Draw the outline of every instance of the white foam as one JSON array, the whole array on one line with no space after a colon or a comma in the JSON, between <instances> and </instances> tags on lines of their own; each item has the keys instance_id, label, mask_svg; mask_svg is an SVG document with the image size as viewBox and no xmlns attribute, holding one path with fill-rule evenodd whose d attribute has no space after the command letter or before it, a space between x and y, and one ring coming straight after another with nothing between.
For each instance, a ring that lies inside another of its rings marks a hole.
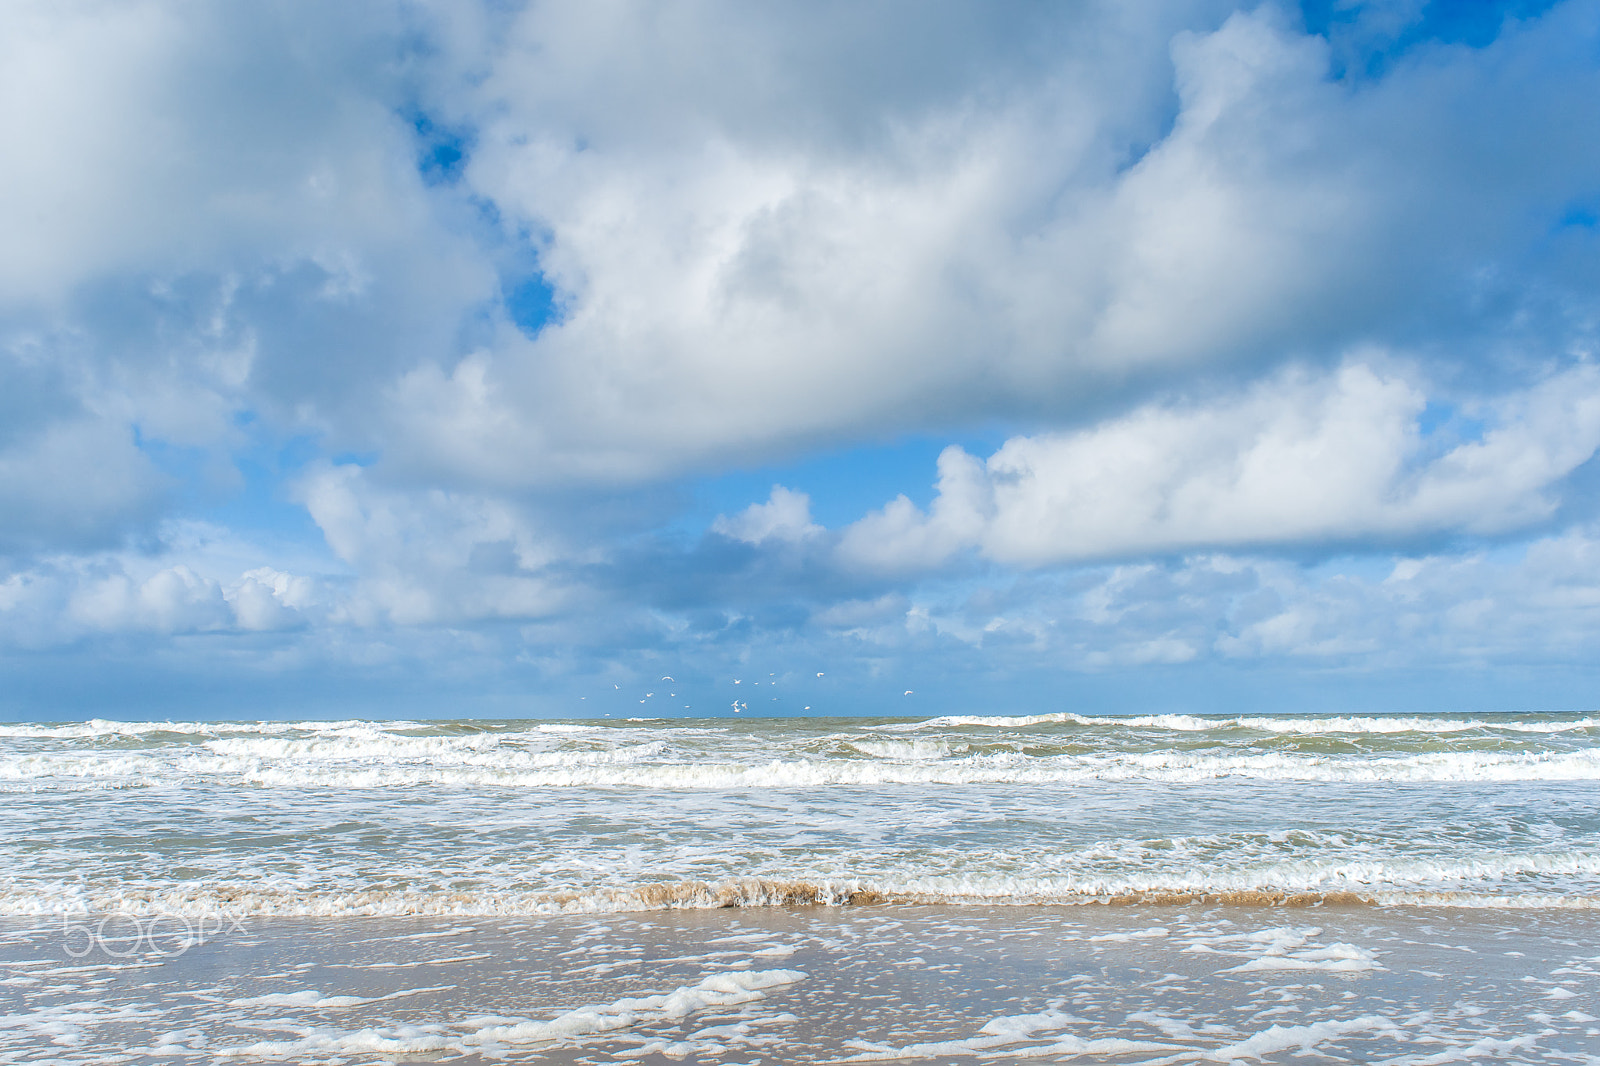
<instances>
[{"instance_id":1,"label":"white foam","mask_svg":"<svg viewBox=\"0 0 1600 1066\"><path fill-rule=\"evenodd\" d=\"M848 1062L946 1058L951 1057L995 1057L1003 1048L1009 1056L1024 1057L1065 1056L1114 1056L1143 1052L1184 1051L1174 1045L1117 1038L1082 1039L1074 1036L1040 1037L1045 1033L1053 1033L1073 1025L1086 1024L1084 1019L1055 1009L1033 1014L999 1016L990 1020L973 1035L956 1039L922 1042L898 1046L858 1040L847 1041L845 1046L857 1049L858 1053L839 1060ZM1048 1038L1051 1042L1040 1047L1037 1041Z\"/></svg>"},{"instance_id":2,"label":"white foam","mask_svg":"<svg viewBox=\"0 0 1600 1066\"><path fill-rule=\"evenodd\" d=\"M420 723L405 721L372 722L363 720L315 721L224 721L202 722L176 721L125 721L93 719L76 723L26 723L0 724L0 737L71 739L84 739L102 737L135 737L153 733L168 733L180 735L216 735L237 733L271 735L297 731L317 733L357 728L412 729L424 728Z\"/></svg>"},{"instance_id":3,"label":"white foam","mask_svg":"<svg viewBox=\"0 0 1600 1066\"><path fill-rule=\"evenodd\" d=\"M340 1009L450 989L456 986L432 986L423 988L401 990L380 996L370 997L327 995L316 989L304 989L289 993L277 993L236 999L229 1002L232 1007L299 1007L319 1010Z\"/></svg>"},{"instance_id":4,"label":"white foam","mask_svg":"<svg viewBox=\"0 0 1600 1066\"><path fill-rule=\"evenodd\" d=\"M1281 955L1263 955L1221 972L1242 972L1280 970L1306 970L1330 972L1367 972L1383 968L1371 952L1355 946L1341 943L1318 949L1289 952Z\"/></svg>"},{"instance_id":5,"label":"white foam","mask_svg":"<svg viewBox=\"0 0 1600 1066\"><path fill-rule=\"evenodd\" d=\"M1169 931L1166 927L1151 927L1143 930L1105 934L1089 937L1086 942L1097 943L1128 942L1132 941L1167 938Z\"/></svg>"},{"instance_id":6,"label":"white foam","mask_svg":"<svg viewBox=\"0 0 1600 1066\"><path fill-rule=\"evenodd\" d=\"M1288 753L1221 753L1172 750L1034 756L1013 752L928 760L793 758L740 763L726 758L688 761L659 740L601 750L539 752L506 748L492 738L390 738L358 742L331 740L216 740L174 755L146 752L0 754L0 781L121 780L180 785L206 780L272 787L379 788L414 786L553 788L628 787L677 790L790 789L838 786L1011 784L1052 785L1106 781L1192 783L1223 779L1344 783L1400 783L1600 781L1600 747L1564 752L1449 751L1379 757Z\"/></svg>"},{"instance_id":7,"label":"white foam","mask_svg":"<svg viewBox=\"0 0 1600 1066\"><path fill-rule=\"evenodd\" d=\"M71 1047L83 1043L89 1031L97 1027L123 1023L137 1023L158 1015L159 1011L133 1004L113 1004L97 1000L86 1000L68 1003L51 1004L37 1009L0 1016L0 1028L19 1030L59 1046Z\"/></svg>"},{"instance_id":8,"label":"white foam","mask_svg":"<svg viewBox=\"0 0 1600 1066\"><path fill-rule=\"evenodd\" d=\"M1205 1051L1197 1057L1204 1061L1229 1063L1242 1059L1258 1060L1279 1052L1293 1050L1302 1055L1322 1045L1354 1034L1378 1031L1402 1037L1404 1032L1390 1020L1379 1015L1366 1015L1354 1019L1320 1022L1307 1025L1286 1027L1275 1025L1242 1041Z\"/></svg>"},{"instance_id":9,"label":"white foam","mask_svg":"<svg viewBox=\"0 0 1600 1066\"><path fill-rule=\"evenodd\" d=\"M1286 971L1291 972L1364 973L1385 969L1372 951L1347 943L1318 944L1313 942L1323 933L1319 926L1304 927L1273 927L1246 934L1213 934L1193 936L1184 952L1246 957L1246 961L1218 971L1222 973L1260 973Z\"/></svg>"},{"instance_id":10,"label":"white foam","mask_svg":"<svg viewBox=\"0 0 1600 1066\"><path fill-rule=\"evenodd\" d=\"M298 1039L260 1041L244 1046L214 1049L220 1055L297 1061L313 1057L376 1053L388 1055L442 1053L495 1055L498 1048L534 1045L581 1045L586 1037L602 1036L645 1024L678 1021L709 1009L743 1006L765 999L770 991L806 979L801 971L775 969L721 972L663 994L626 997L612 1002L575 1008L550 1019L500 1018L468 1019L455 1025L396 1026L349 1031L330 1027L306 1028ZM437 989L419 989L368 1000L357 997L326 997L311 990L239 1001L233 1005L315 1008L344 1007ZM680 1054L707 1053L719 1047L710 1040L738 1035L730 1032L707 1032L708 1039L678 1042Z\"/></svg>"},{"instance_id":11,"label":"white foam","mask_svg":"<svg viewBox=\"0 0 1600 1066\"><path fill-rule=\"evenodd\" d=\"M720 882L664 881L529 884L525 870L512 866L505 881L468 889L450 887L447 872L398 890L353 886L330 877L320 882L302 877L291 883L189 882L181 884L72 881L0 884L0 915L166 914L218 922L249 916L501 916L784 905L800 902L839 904L862 898L917 904L1051 904L1147 896L1221 897L1244 903L1280 899L1289 894L1352 895L1383 905L1512 910L1597 909L1600 897L1576 892L1555 893L1517 884L1600 878L1600 854L1567 852L1482 854L1457 858L1392 856L1351 862L1335 855L1270 863L1212 861L1204 848L1184 864L1132 866L1126 860L1107 866L1080 857L1077 870L1059 870L1063 857L1042 855L1033 871L1005 872L994 868L1019 865L998 855L993 864L962 874L929 874L926 861L913 857L897 868L880 865L874 876L842 876L799 870L782 879L734 876Z\"/></svg>"},{"instance_id":12,"label":"white foam","mask_svg":"<svg viewBox=\"0 0 1600 1066\"><path fill-rule=\"evenodd\" d=\"M467 1038L467 1044L528 1044L560 1041L572 1035L610 1031L631 1026L642 1020L677 1020L712 1007L739 1005L766 998L766 990L804 980L807 975L801 971L776 969L761 971L737 971L715 974L691 986L683 986L667 994L625 998L607 1005L579 1008L547 1021L526 1020L509 1025L492 1025L479 1030Z\"/></svg>"},{"instance_id":13,"label":"white foam","mask_svg":"<svg viewBox=\"0 0 1600 1066\"><path fill-rule=\"evenodd\" d=\"M923 761L947 758L953 754L961 754L968 750L966 745L957 746L941 741L919 739L907 741L893 740L872 740L854 739L848 742L850 747L863 754L882 759Z\"/></svg>"},{"instance_id":14,"label":"white foam","mask_svg":"<svg viewBox=\"0 0 1600 1066\"><path fill-rule=\"evenodd\" d=\"M308 1029L299 1039L259 1041L245 1046L211 1048L209 1052L218 1056L263 1058L306 1062L314 1056L324 1057L357 1054L408 1055L462 1050L459 1040L443 1031L441 1026L399 1025L385 1028L366 1028L352 1032L326 1027Z\"/></svg>"}]
</instances>

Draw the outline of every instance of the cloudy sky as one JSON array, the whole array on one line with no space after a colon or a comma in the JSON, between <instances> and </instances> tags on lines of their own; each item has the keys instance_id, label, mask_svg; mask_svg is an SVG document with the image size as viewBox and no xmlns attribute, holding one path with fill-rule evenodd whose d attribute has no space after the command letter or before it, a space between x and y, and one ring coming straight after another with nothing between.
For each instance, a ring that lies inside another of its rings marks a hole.
<instances>
[{"instance_id":1,"label":"cloudy sky","mask_svg":"<svg viewBox=\"0 0 1600 1066\"><path fill-rule=\"evenodd\" d=\"M16 718L825 712L1484 709L1600 706L1600 2L1000 3L269 2L14 0L0 13L0 714Z\"/></svg>"}]
</instances>

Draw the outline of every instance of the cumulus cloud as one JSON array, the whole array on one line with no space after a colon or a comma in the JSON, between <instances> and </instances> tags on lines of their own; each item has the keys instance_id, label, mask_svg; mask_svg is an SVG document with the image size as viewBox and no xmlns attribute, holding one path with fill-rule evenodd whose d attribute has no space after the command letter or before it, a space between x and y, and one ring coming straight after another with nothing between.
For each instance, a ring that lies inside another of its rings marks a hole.
<instances>
[{"instance_id":1,"label":"cumulus cloud","mask_svg":"<svg viewBox=\"0 0 1600 1066\"><path fill-rule=\"evenodd\" d=\"M769 540L795 542L823 533L823 528L811 521L809 496L775 484L766 503L751 505L733 518L719 515L711 526L712 532L751 544L760 544Z\"/></svg>"},{"instance_id":2,"label":"cumulus cloud","mask_svg":"<svg viewBox=\"0 0 1600 1066\"><path fill-rule=\"evenodd\" d=\"M993 560L1027 566L1209 549L1407 539L1445 533L1498 533L1536 523L1556 512L1561 481L1600 448L1600 372L1587 365L1560 373L1531 389L1495 398L1481 409L1482 435L1438 450L1419 424L1427 402L1424 393L1401 377L1354 361L1328 377L1294 370L1225 400L1189 405L1153 404L1079 432L1011 438L984 462L953 446L939 458L938 494L927 514L902 496L845 530L838 551L849 564L910 570L939 565L961 549L974 548Z\"/></svg>"},{"instance_id":3,"label":"cumulus cloud","mask_svg":"<svg viewBox=\"0 0 1600 1066\"><path fill-rule=\"evenodd\" d=\"M224 591L224 597L232 609L238 626L244 630L263 631L291 628L306 622L305 610L318 605L314 581L307 577L284 572L268 567L257 567L241 575L238 582Z\"/></svg>"},{"instance_id":4,"label":"cumulus cloud","mask_svg":"<svg viewBox=\"0 0 1600 1066\"><path fill-rule=\"evenodd\" d=\"M956 57L940 81L893 59L870 80L846 61L840 83L816 81L816 56L904 56L904 10L882 20L831 8L808 14L804 27L708 4L643 19L632 5L594 5L580 14L534 4L510 20L484 77L444 99L479 130L463 182L528 227L561 313L534 338L509 333L458 365L422 365L393 390L393 415L411 430L395 461L508 486L571 478L635 479L814 442L998 415L1073 420L1127 390L1170 385L1173 375L1254 368L1291 356L1331 359L1360 340L1412 341L1425 314L1429 340L1515 365L1484 342L1531 326L1558 349L1587 334L1593 304L1585 274L1551 244L1550 230L1600 177L1600 130L1566 103L1600 87L1576 42L1595 38L1593 11L1574 4L1508 30L1486 49L1431 47L1395 60L1386 77L1351 87L1330 79L1330 46L1270 5L1220 18L1206 6L1167 6L1159 17L1118 6L1061 8L1006 33L976 33L956 8L915 9L924 59Z\"/></svg>"},{"instance_id":5,"label":"cumulus cloud","mask_svg":"<svg viewBox=\"0 0 1600 1066\"><path fill-rule=\"evenodd\" d=\"M881 657L957 659L970 652L975 667L1006 678L1048 663L1054 668L1093 673L1164 664L1205 663L1353 671L1355 675L1447 666L1481 668L1500 664L1575 665L1584 663L1600 637L1600 582L1595 565L1600 546L1600 530L1586 526L1534 540L1509 556L1476 550L1386 557L1361 567L1306 568L1285 560L1234 554L1206 554L1162 562L1134 562L983 583L924 588L886 611L849 607L847 637ZM817 617L838 626L831 610Z\"/></svg>"},{"instance_id":6,"label":"cumulus cloud","mask_svg":"<svg viewBox=\"0 0 1600 1066\"><path fill-rule=\"evenodd\" d=\"M494 646L505 661L585 644L601 657L789 639L872 663L970 649L1098 669L1232 657L1325 660L1449 644L1520 656L1545 618L1588 634L1580 569L1593 535L1566 509L1600 440L1595 369L1600 116L1571 102L1597 97L1600 6L1576 0L1490 26L1469 44L1429 36L1424 5L1367 5L1324 37L1284 4L862 5L370 3L21 2L0 17L0 331L0 627L13 648L192 635L264 648L352 646L382 662L398 630ZM925 509L902 497L843 531L820 528L838 485L792 476L685 551L667 501L698 476L885 443L998 426L1012 438L988 457L947 449ZM1329 578L1254 553L1301 548L1426 552L1444 542L1460 552L1412 559L1389 581ZM227 484L244 487L233 549L172 532L211 508ZM1474 552L1512 536L1542 538L1516 563Z\"/></svg>"},{"instance_id":7,"label":"cumulus cloud","mask_svg":"<svg viewBox=\"0 0 1600 1066\"><path fill-rule=\"evenodd\" d=\"M54 558L8 573L0 584L0 647L43 648L73 644L88 639L134 635L162 637L199 634L230 634L292 630L326 618L332 606L329 590L318 588L315 579L265 567L220 577L198 572L185 562L112 553Z\"/></svg>"},{"instance_id":8,"label":"cumulus cloud","mask_svg":"<svg viewBox=\"0 0 1600 1066\"><path fill-rule=\"evenodd\" d=\"M3 464L30 470L45 489L29 489L9 470L0 515L0 548L107 545L141 532L172 506L152 490L159 480L135 444L205 449L219 465L260 431L321 433L330 442L369 446L374 378L452 350L466 309L495 297L494 270L455 221L437 216L422 174L395 67L375 57L397 53L408 31L398 12L289 3L228 11L155 1L119 6L23 1L0 12L0 158L0 384L14 395L1 403ZM52 483L78 485L74 501L36 499Z\"/></svg>"},{"instance_id":9,"label":"cumulus cloud","mask_svg":"<svg viewBox=\"0 0 1600 1066\"><path fill-rule=\"evenodd\" d=\"M1 115L0 224L14 237L0 254L0 328L85 340L75 397L149 438L230 450L256 421L367 455L432 487L475 492L603 481L633 483L841 442L992 418L1075 423L1184 374L1248 373L1286 358L1321 360L1375 337L1426 353L1445 338L1492 366L1518 362L1495 342L1531 331L1552 354L1593 332L1592 231L1560 224L1600 179L1597 120L1567 103L1595 93L1593 7L1575 2L1507 28L1483 49L1424 44L1391 59L1381 79L1335 81L1332 45L1271 4L1240 13L1212 0L1147 8L1105 4L991 11L924 5L825 5L799 13L712 3L489 6L283 3L202 11L156 1L125 7L22 3L0 16L6 98L30 101ZM514 326L505 293L544 282L553 288L553 318Z\"/></svg>"},{"instance_id":10,"label":"cumulus cloud","mask_svg":"<svg viewBox=\"0 0 1600 1066\"><path fill-rule=\"evenodd\" d=\"M548 539L529 516L502 499L439 492L410 493L373 485L359 466L322 464L310 470L298 488L303 502L336 555L359 573L356 591L341 608L342 615L358 623L443 624L492 618L536 618L551 614L564 599L564 582L545 568L556 556Z\"/></svg>"},{"instance_id":11,"label":"cumulus cloud","mask_svg":"<svg viewBox=\"0 0 1600 1066\"><path fill-rule=\"evenodd\" d=\"M143 582L136 582L122 574L111 575L86 584L75 592L68 607L72 617L92 628L107 630L146 628L168 633L180 631L188 632L223 628L230 619L220 587L181 565L161 570Z\"/></svg>"}]
</instances>

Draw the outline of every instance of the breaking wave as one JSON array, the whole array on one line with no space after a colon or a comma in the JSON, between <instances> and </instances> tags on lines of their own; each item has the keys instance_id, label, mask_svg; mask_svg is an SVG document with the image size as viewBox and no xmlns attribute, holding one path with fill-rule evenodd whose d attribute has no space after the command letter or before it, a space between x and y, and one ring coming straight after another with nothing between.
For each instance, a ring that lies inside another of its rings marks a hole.
<instances>
[{"instance_id":1,"label":"breaking wave","mask_svg":"<svg viewBox=\"0 0 1600 1066\"><path fill-rule=\"evenodd\" d=\"M1398 716L1266 717L1252 716L1214 718L1180 714L1104 717L1094 717L1068 713L1018 716L943 716L915 723L892 724L881 728L899 731L980 727L1004 729L1023 729L1040 725L1063 725L1157 729L1185 732L1239 730L1273 734L1315 735L1326 734L1443 734L1474 731L1550 734L1600 730L1600 718L1588 717L1569 720L1528 721L1502 715L1471 718L1430 718Z\"/></svg>"},{"instance_id":2,"label":"breaking wave","mask_svg":"<svg viewBox=\"0 0 1600 1066\"><path fill-rule=\"evenodd\" d=\"M1249 878L1228 878L1212 884L1199 877L1165 883L1143 879L1090 883L974 881L943 884L911 880L896 884L834 879L812 880L750 877L714 882L688 880L552 891L387 889L310 891L269 887L192 885L157 888L52 889L40 891L0 891L0 915L36 917L115 914L170 915L188 918L457 916L494 917L799 906L1155 906L1216 905L1249 907L1392 906L1492 910L1600 910L1600 895L1490 889L1431 889L1404 885L1327 887L1249 882Z\"/></svg>"},{"instance_id":3,"label":"breaking wave","mask_svg":"<svg viewBox=\"0 0 1600 1066\"><path fill-rule=\"evenodd\" d=\"M0 755L0 785L19 786L78 781L140 785L178 785L201 780L264 787L288 786L359 789L416 786L531 788L632 788L681 790L782 789L850 786L1068 785L1095 782L1191 783L1227 779L1275 782L1383 783L1522 782L1600 780L1600 749L1553 752L1443 751L1377 757L1276 752L1226 753L1167 750L1035 756L1016 752L971 755L934 748L900 750L859 741L854 747L877 758L775 758L759 761L684 757L660 741L581 751L529 751L505 746L494 736L394 738L356 744L329 740L221 740L176 752L31 753Z\"/></svg>"}]
</instances>

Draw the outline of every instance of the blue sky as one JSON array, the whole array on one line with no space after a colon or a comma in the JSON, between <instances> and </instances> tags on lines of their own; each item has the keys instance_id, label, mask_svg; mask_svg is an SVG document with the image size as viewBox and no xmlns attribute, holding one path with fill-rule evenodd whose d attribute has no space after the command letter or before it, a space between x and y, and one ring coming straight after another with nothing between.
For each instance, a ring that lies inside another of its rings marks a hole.
<instances>
[{"instance_id":1,"label":"blue sky","mask_svg":"<svg viewBox=\"0 0 1600 1066\"><path fill-rule=\"evenodd\" d=\"M1600 109L1600 3L1015 4L263 3L242 8L152 0L122 5L19 2L0 21L0 677L0 715L8 718L1003 712L1586 709L1600 703L1600 365Z\"/></svg>"}]
</instances>

